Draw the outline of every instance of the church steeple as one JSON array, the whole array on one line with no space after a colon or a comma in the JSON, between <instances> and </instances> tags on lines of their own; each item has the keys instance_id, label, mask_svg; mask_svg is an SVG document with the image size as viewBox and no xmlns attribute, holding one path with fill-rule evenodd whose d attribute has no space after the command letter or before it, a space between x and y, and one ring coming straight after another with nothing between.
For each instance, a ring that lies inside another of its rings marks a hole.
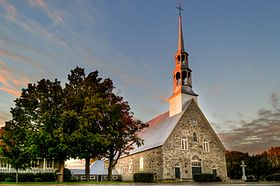
<instances>
[{"instance_id":1,"label":"church steeple","mask_svg":"<svg viewBox=\"0 0 280 186\"><path fill-rule=\"evenodd\" d=\"M183 9L182 10L181 5L180 3L179 7L177 7L179 10L179 22L178 26L179 24L178 31L178 52L184 51L184 43L183 39L182 24L182 19L181 12Z\"/></svg>"},{"instance_id":2,"label":"church steeple","mask_svg":"<svg viewBox=\"0 0 280 186\"><path fill-rule=\"evenodd\" d=\"M185 104L189 99L194 98L196 101L198 96L192 89L192 70L189 68L188 55L184 48L183 32L182 25L182 18L181 13L182 9L181 4L176 8L179 9L178 24L178 49L175 55L175 67L173 71L173 95L170 97L169 102L170 106L169 113L170 117L179 113L182 111Z\"/></svg>"}]
</instances>

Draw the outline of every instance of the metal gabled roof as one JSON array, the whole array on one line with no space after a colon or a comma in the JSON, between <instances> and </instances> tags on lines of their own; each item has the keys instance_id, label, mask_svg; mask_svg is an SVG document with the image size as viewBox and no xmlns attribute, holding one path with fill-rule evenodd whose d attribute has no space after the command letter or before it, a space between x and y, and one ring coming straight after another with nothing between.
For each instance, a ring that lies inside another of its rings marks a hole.
<instances>
[{"instance_id":1,"label":"metal gabled roof","mask_svg":"<svg viewBox=\"0 0 280 186\"><path fill-rule=\"evenodd\" d=\"M171 117L169 117L169 111L166 112L158 116L147 122L149 125L149 127L144 129L139 133L139 137L144 140L144 145L143 145L139 147L134 147L133 151L132 149L129 154L133 154L147 150L157 147L162 146L176 126L176 125L183 114L190 104L192 100L189 100L186 104L184 110L180 113Z\"/></svg>"}]
</instances>

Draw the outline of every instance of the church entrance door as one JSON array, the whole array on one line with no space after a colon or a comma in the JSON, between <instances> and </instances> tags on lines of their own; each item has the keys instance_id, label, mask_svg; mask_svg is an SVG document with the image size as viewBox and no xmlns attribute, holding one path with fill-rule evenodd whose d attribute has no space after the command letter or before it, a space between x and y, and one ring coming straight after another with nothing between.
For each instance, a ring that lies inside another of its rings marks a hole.
<instances>
[{"instance_id":1,"label":"church entrance door","mask_svg":"<svg viewBox=\"0 0 280 186\"><path fill-rule=\"evenodd\" d=\"M181 178L180 173L180 167L175 167L175 177L176 179L179 178L177 179Z\"/></svg>"},{"instance_id":2,"label":"church entrance door","mask_svg":"<svg viewBox=\"0 0 280 186\"><path fill-rule=\"evenodd\" d=\"M193 177L195 175L201 174L202 173L201 166L201 162L192 162L192 173Z\"/></svg>"}]
</instances>

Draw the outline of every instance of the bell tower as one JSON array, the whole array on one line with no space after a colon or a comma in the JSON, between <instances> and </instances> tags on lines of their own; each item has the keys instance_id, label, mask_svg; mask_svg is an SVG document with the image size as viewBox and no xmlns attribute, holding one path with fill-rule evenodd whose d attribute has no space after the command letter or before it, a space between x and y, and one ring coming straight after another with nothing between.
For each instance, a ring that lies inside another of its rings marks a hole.
<instances>
[{"instance_id":1,"label":"bell tower","mask_svg":"<svg viewBox=\"0 0 280 186\"><path fill-rule=\"evenodd\" d=\"M189 67L188 54L185 50L184 47L183 35L182 26L182 18L181 13L182 9L181 4L176 8L179 10L178 23L178 49L175 55L175 66L173 72L173 93L172 95L169 99L169 116L171 117L182 112L185 105L188 100L193 98L196 102L197 100L197 96L198 96L192 89L192 71Z\"/></svg>"}]
</instances>

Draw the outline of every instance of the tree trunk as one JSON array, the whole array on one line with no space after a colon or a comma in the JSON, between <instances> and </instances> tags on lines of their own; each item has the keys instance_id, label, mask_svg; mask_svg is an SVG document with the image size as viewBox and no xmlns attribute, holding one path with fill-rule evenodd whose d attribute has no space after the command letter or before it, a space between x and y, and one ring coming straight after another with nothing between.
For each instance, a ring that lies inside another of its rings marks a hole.
<instances>
[{"instance_id":1,"label":"tree trunk","mask_svg":"<svg viewBox=\"0 0 280 186\"><path fill-rule=\"evenodd\" d=\"M90 157L86 157L85 160L86 161L85 164L85 171L86 181L90 181Z\"/></svg>"},{"instance_id":2,"label":"tree trunk","mask_svg":"<svg viewBox=\"0 0 280 186\"><path fill-rule=\"evenodd\" d=\"M16 185L18 182L18 169L16 169Z\"/></svg>"},{"instance_id":3,"label":"tree trunk","mask_svg":"<svg viewBox=\"0 0 280 186\"><path fill-rule=\"evenodd\" d=\"M109 159L108 172L108 181L112 181L112 177L113 165L114 158L110 157Z\"/></svg>"},{"instance_id":4,"label":"tree trunk","mask_svg":"<svg viewBox=\"0 0 280 186\"><path fill-rule=\"evenodd\" d=\"M60 183L64 181L64 171L65 161L64 160L60 160L59 163L59 169L58 182L60 182Z\"/></svg>"}]
</instances>

